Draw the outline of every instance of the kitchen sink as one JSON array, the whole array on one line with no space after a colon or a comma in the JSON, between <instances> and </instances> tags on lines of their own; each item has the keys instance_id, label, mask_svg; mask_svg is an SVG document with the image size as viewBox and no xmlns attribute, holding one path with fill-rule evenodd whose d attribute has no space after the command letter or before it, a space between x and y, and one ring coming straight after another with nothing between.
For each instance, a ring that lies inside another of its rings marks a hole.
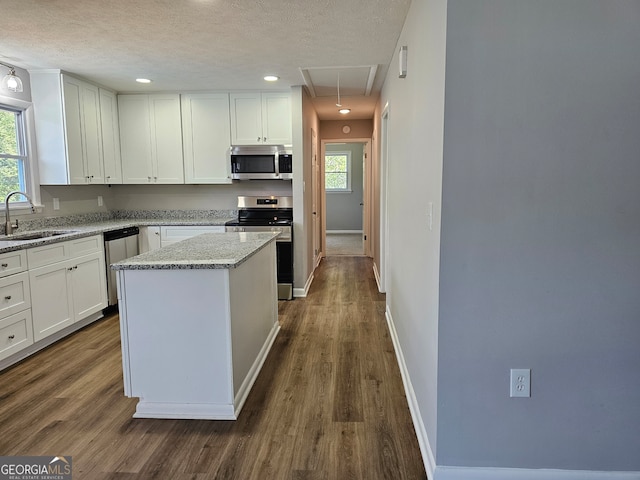
<instances>
[{"instance_id":1,"label":"kitchen sink","mask_svg":"<svg viewBox=\"0 0 640 480\"><path fill-rule=\"evenodd\" d=\"M19 233L10 235L0 236L0 241L21 241L39 239L44 239L67 234L75 233L75 230L64 230L62 231L47 231L31 232Z\"/></svg>"}]
</instances>

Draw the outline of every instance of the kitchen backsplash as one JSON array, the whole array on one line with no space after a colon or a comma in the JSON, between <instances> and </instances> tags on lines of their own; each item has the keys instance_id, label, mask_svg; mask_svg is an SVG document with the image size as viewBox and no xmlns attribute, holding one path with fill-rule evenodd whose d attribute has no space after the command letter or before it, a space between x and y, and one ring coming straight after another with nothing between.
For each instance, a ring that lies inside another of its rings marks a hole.
<instances>
[{"instance_id":1,"label":"kitchen backsplash","mask_svg":"<svg viewBox=\"0 0 640 480\"><path fill-rule=\"evenodd\" d=\"M143 219L182 220L201 220L227 218L232 218L237 216L237 210L137 210L133 211L123 210L119 210L111 212L96 212L63 216L47 217L39 217L35 218L21 217L18 228L22 231L26 231L86 224L91 223L104 222L118 220L139 220ZM0 233L4 234L4 224L0 228Z\"/></svg>"}]
</instances>

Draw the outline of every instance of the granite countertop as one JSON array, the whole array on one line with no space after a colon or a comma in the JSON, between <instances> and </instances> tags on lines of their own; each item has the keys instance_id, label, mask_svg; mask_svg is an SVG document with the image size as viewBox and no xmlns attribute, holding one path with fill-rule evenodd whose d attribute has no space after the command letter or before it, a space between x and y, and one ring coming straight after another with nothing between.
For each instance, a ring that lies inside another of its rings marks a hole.
<instances>
[{"instance_id":1,"label":"granite countertop","mask_svg":"<svg viewBox=\"0 0 640 480\"><path fill-rule=\"evenodd\" d=\"M264 233L231 232L227 233L206 233L166 246L161 249L145 253L111 265L113 270L165 270L188 269L225 269L237 267L276 238L280 233Z\"/></svg>"},{"instance_id":2,"label":"granite countertop","mask_svg":"<svg viewBox=\"0 0 640 480\"><path fill-rule=\"evenodd\" d=\"M16 239L10 236L0 235L0 253L24 249L84 237L100 234L122 228L137 226L191 226L195 225L224 226L226 222L236 217L228 215L204 218L188 218L188 216L176 218L171 216L165 217L159 215L149 218L141 217L114 219L65 224L62 220L56 226L27 229L20 229L15 232ZM19 236L35 232L57 232L55 236L22 241Z\"/></svg>"}]
</instances>

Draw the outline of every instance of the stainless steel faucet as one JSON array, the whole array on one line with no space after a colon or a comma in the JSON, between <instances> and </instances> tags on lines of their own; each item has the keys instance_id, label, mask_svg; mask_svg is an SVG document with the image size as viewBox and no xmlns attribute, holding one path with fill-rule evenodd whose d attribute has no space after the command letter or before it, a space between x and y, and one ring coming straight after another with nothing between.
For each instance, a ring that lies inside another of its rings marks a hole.
<instances>
[{"instance_id":1,"label":"stainless steel faucet","mask_svg":"<svg viewBox=\"0 0 640 480\"><path fill-rule=\"evenodd\" d=\"M10 219L9 204L9 200L11 196L18 194L23 195L27 200L31 206L31 210L35 213L35 207L30 197L26 193L19 191L15 191L8 193L5 199L5 235L9 235L13 233L13 230L18 228L18 222L17 218L14 226Z\"/></svg>"}]
</instances>

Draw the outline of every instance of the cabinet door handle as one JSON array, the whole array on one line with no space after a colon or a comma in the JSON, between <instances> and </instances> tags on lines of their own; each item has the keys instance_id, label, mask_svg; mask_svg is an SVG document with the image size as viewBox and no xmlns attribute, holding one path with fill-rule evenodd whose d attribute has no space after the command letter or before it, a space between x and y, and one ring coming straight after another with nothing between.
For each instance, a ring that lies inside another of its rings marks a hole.
<instances>
[{"instance_id":1,"label":"cabinet door handle","mask_svg":"<svg viewBox=\"0 0 640 480\"><path fill-rule=\"evenodd\" d=\"M6 299L4 300L9 300L13 297L10 295L8 295L4 297Z\"/></svg>"},{"instance_id":2,"label":"cabinet door handle","mask_svg":"<svg viewBox=\"0 0 640 480\"><path fill-rule=\"evenodd\" d=\"M6 268L8 267L8 263L3 263L1 264L2 268Z\"/></svg>"},{"instance_id":3,"label":"cabinet door handle","mask_svg":"<svg viewBox=\"0 0 640 480\"><path fill-rule=\"evenodd\" d=\"M267 140L267 138L265 137L263 137L263 142L266 142Z\"/></svg>"},{"instance_id":4,"label":"cabinet door handle","mask_svg":"<svg viewBox=\"0 0 640 480\"><path fill-rule=\"evenodd\" d=\"M260 142L261 138L262 137L258 137L257 140L257 142Z\"/></svg>"},{"instance_id":5,"label":"cabinet door handle","mask_svg":"<svg viewBox=\"0 0 640 480\"><path fill-rule=\"evenodd\" d=\"M71 271L73 270L73 267L70 267L66 270Z\"/></svg>"},{"instance_id":6,"label":"cabinet door handle","mask_svg":"<svg viewBox=\"0 0 640 480\"><path fill-rule=\"evenodd\" d=\"M9 340L13 340L15 338L15 334L11 334L13 335L9 335L8 338Z\"/></svg>"}]
</instances>

